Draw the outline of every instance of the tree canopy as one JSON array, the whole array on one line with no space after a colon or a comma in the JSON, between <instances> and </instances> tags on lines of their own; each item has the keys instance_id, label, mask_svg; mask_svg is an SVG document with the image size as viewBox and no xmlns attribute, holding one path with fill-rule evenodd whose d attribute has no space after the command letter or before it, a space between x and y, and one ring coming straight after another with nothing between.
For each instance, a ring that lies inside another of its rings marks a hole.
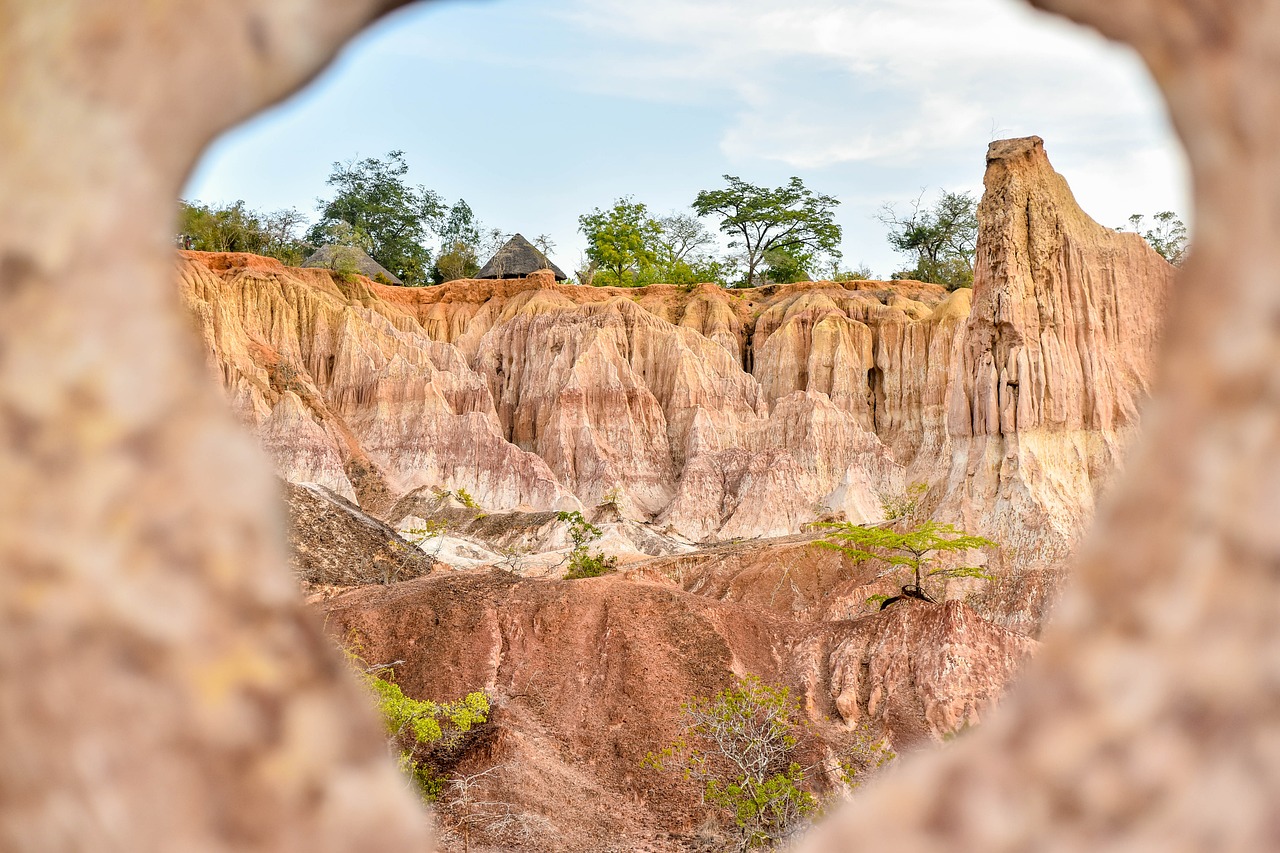
<instances>
[{"instance_id":1,"label":"tree canopy","mask_svg":"<svg viewBox=\"0 0 1280 853\"><path fill-rule=\"evenodd\" d=\"M787 185L774 189L759 187L725 174L726 188L699 192L693 204L697 216L719 216L720 230L731 238L730 247L741 251L745 272L744 284L751 286L757 283L757 276L769 252L784 252L791 258L835 252L843 233L834 220L834 211L839 203L835 197L814 193L797 177L792 177Z\"/></svg>"},{"instance_id":2,"label":"tree canopy","mask_svg":"<svg viewBox=\"0 0 1280 853\"><path fill-rule=\"evenodd\" d=\"M438 195L423 186L411 186L405 179L409 168L402 151L392 151L384 159L368 158L359 161L335 162L326 183L335 188L335 196L320 202L321 219L308 231L307 239L316 246L337 242L337 223L344 223L352 229L349 233L364 241L363 250L410 286L427 284L430 272L430 254L425 244L433 225L444 215L444 204Z\"/></svg>"},{"instance_id":3,"label":"tree canopy","mask_svg":"<svg viewBox=\"0 0 1280 853\"><path fill-rule=\"evenodd\" d=\"M229 205L213 206L183 201L180 205L178 228L186 246L197 251L224 252L244 252L276 258L288 266L298 266L307 255L307 248L298 238L297 232L302 223L302 215L294 209L265 212L248 209L243 199Z\"/></svg>"},{"instance_id":4,"label":"tree canopy","mask_svg":"<svg viewBox=\"0 0 1280 853\"><path fill-rule=\"evenodd\" d=\"M934 567L930 560L933 554L961 552L998 547L996 543L986 538L969 534L950 525L929 520L916 524L901 532L889 526L861 526L850 523L832 523L825 525L830 531L821 546L840 551L857 562L875 560L886 564L891 571L908 570L912 573L912 582L901 587L905 596L934 601L922 585L932 578L988 577L981 568L972 566Z\"/></svg>"},{"instance_id":5,"label":"tree canopy","mask_svg":"<svg viewBox=\"0 0 1280 853\"><path fill-rule=\"evenodd\" d=\"M971 193L943 192L934 206L925 206L923 194L914 201L909 214L899 214L894 205L886 204L877 217L889 229L888 240L893 247L913 260L916 266L894 274L894 279L912 279L940 284L951 290L972 286L978 234L977 201Z\"/></svg>"},{"instance_id":6,"label":"tree canopy","mask_svg":"<svg viewBox=\"0 0 1280 853\"><path fill-rule=\"evenodd\" d=\"M1189 238L1188 229L1174 211L1164 211L1154 215L1152 227L1147 227L1145 216L1141 214L1134 214L1129 218L1128 229L1123 227L1117 230L1131 230L1141 236L1167 261L1176 266L1182 266L1188 252Z\"/></svg>"},{"instance_id":7,"label":"tree canopy","mask_svg":"<svg viewBox=\"0 0 1280 853\"><path fill-rule=\"evenodd\" d=\"M579 217L580 231L586 236L588 243L586 255L597 267L595 283L606 286L633 286L640 283L644 272L653 267L657 259L657 244L662 231L660 223L650 216L646 206L629 197L618 199L608 211L597 208L590 213Z\"/></svg>"}]
</instances>

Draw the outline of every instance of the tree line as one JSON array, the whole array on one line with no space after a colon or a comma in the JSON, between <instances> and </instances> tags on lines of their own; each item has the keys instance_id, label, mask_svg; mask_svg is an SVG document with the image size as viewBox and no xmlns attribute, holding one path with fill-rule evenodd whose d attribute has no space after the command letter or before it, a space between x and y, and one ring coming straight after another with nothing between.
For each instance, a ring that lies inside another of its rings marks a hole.
<instances>
[{"instance_id":1,"label":"tree line","mask_svg":"<svg viewBox=\"0 0 1280 853\"><path fill-rule=\"evenodd\" d=\"M698 192L687 211L658 215L630 196L578 217L579 228L588 245L575 274L577 284L631 287L655 283L688 284L708 282L728 287L815 280L848 281L873 277L869 268L845 266L839 247L844 232L834 219L839 200L811 189L797 176L777 188L758 186L726 173L723 186ZM385 157L334 163L326 182L332 195L318 200L318 220L304 229L306 218L295 209L266 212L251 210L241 201L218 207L182 201L179 221L180 243L191 250L260 253L296 267L318 248L329 245L358 247L410 287L474 277L511 235L483 226L465 199L449 205L439 194L407 180L409 166L402 151L392 151ZM876 217L886 227L889 244L907 261L891 278L933 282L952 290L972 285L978 232L977 200L972 193L943 191L930 203L922 193L904 212L886 203ZM1186 252L1187 231L1173 212L1161 212L1150 229L1139 214L1129 224L1171 263L1180 264ZM533 242L547 255L555 246L544 234ZM718 235L703 220L715 221ZM433 258L429 241L438 247Z\"/></svg>"}]
</instances>

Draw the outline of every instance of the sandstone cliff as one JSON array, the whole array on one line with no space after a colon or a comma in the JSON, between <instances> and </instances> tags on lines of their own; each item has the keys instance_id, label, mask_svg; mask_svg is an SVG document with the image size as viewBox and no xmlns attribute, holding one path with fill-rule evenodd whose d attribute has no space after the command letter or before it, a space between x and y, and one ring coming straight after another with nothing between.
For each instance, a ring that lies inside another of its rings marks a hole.
<instances>
[{"instance_id":1,"label":"sandstone cliff","mask_svg":"<svg viewBox=\"0 0 1280 853\"><path fill-rule=\"evenodd\" d=\"M254 256L182 255L182 286L228 394L291 481L322 483L374 512L389 513L395 500L419 487L466 488L488 510L547 510L594 506L615 489L627 517L696 541L787 535L820 516L879 521L881 497L915 480L929 485L926 508L1006 546L993 562L998 584L957 586L985 612L1020 630L1034 631L1059 574L1135 424L1173 270L1139 238L1098 226L1081 211L1036 138L995 143L989 152L975 288L952 293L916 282L809 283L729 292L713 286L619 289L558 286L550 276L512 282L464 281L423 289L386 287L358 278L345 282L324 271L292 270Z\"/></svg>"},{"instance_id":2,"label":"sandstone cliff","mask_svg":"<svg viewBox=\"0 0 1280 853\"><path fill-rule=\"evenodd\" d=\"M1148 392L1155 349L1175 271L1138 236L1098 226L1078 207L1065 180L1051 169L1040 138L993 142L988 153L973 301L946 393L950 469L937 472L933 481L941 483L938 515L980 530L1005 546L1000 561L1015 570L1002 572L1002 582L989 591L991 612L1006 614L1008 622L1027 629L1036 623L1085 525L1092 517L1097 495L1121 466L1122 453L1137 425L1139 404Z\"/></svg>"},{"instance_id":3,"label":"sandstone cliff","mask_svg":"<svg viewBox=\"0 0 1280 853\"><path fill-rule=\"evenodd\" d=\"M665 285L633 290L576 288L538 279L516 282L462 282L418 290L385 287L360 279L345 283L322 272L289 270L264 258L184 254L182 285L229 394L290 480L323 484L378 510L418 486L464 487L487 508L544 510L596 504L610 489L621 489L626 514L698 539L790 533L828 509L861 521L879 518L879 492L901 488L903 467L873 429L879 421L893 440L910 449L921 419L896 363L876 369L873 348L880 326L897 342L901 326L920 326L919 339L955 333L963 300L930 285L869 283L801 285L736 293L705 285L690 292Z\"/></svg>"}]
</instances>

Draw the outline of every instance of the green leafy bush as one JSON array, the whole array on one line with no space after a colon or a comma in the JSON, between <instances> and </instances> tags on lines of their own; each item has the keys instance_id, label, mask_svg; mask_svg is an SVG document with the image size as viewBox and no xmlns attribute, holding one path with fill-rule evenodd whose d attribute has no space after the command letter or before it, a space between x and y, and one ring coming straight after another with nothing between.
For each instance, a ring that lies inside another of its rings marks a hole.
<instances>
[{"instance_id":1,"label":"green leafy bush","mask_svg":"<svg viewBox=\"0 0 1280 853\"><path fill-rule=\"evenodd\" d=\"M606 556L600 551L591 552L590 545L601 537L602 531L597 527L587 522L579 511L560 511L557 516L558 520L568 523L570 536L574 544L568 558L568 571L565 576L565 580L571 580L598 577L615 570L617 565L617 557Z\"/></svg>"},{"instance_id":2,"label":"green leafy bush","mask_svg":"<svg viewBox=\"0 0 1280 853\"><path fill-rule=\"evenodd\" d=\"M805 771L794 757L804 726L798 703L790 698L788 689L769 686L754 676L738 679L735 685L710 698L694 697L680 708L686 723L683 738L659 753L650 753L641 764L657 771L675 770L703 783L703 799L732 821L735 833L733 850L771 849L796 832L819 805L814 795L805 789Z\"/></svg>"},{"instance_id":3,"label":"green leafy bush","mask_svg":"<svg viewBox=\"0 0 1280 853\"><path fill-rule=\"evenodd\" d=\"M433 801L439 797L445 782L441 765L456 755L465 744L467 735L476 727L486 722L491 709L490 698L483 692L473 692L456 701L441 703L414 699L406 695L395 681L394 666L403 662L371 666L354 650L362 647L358 637L353 632L343 650L349 661L376 699L377 707L384 724L389 744L398 753L398 764L426 800Z\"/></svg>"}]
</instances>

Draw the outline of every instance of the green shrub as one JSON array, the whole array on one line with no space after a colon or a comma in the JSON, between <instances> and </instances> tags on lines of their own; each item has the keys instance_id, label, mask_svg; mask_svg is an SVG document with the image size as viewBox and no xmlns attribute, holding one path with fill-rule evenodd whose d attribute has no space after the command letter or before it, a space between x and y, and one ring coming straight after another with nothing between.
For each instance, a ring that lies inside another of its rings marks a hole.
<instances>
[{"instance_id":1,"label":"green shrub","mask_svg":"<svg viewBox=\"0 0 1280 853\"><path fill-rule=\"evenodd\" d=\"M602 552L589 553L584 549L576 549L571 554L569 564L569 570L563 577L567 580L573 580L598 577L616 570L617 565L617 557L606 557Z\"/></svg>"},{"instance_id":2,"label":"green shrub","mask_svg":"<svg viewBox=\"0 0 1280 853\"><path fill-rule=\"evenodd\" d=\"M395 681L394 664L368 666L355 650L362 646L353 633L343 651L362 680L374 695L387 734L389 745L397 752L399 766L427 801L433 801L440 796L445 781L440 764L458 753L465 744L467 736L475 727L487 722L491 707L490 698L483 692L473 692L456 701L440 703L408 697Z\"/></svg>"},{"instance_id":3,"label":"green shrub","mask_svg":"<svg viewBox=\"0 0 1280 853\"><path fill-rule=\"evenodd\" d=\"M660 771L677 770L686 778L703 782L703 801L719 809L733 824L736 834L736 852L756 848L772 849L800 829L819 804L813 794L805 789L805 770L793 759L804 727L798 703L790 698L788 689L770 686L751 675L711 698L695 697L684 704L681 710L686 722L682 739L661 752L648 754L641 765Z\"/></svg>"},{"instance_id":4,"label":"green shrub","mask_svg":"<svg viewBox=\"0 0 1280 853\"><path fill-rule=\"evenodd\" d=\"M569 534L575 544L568 557L568 570L564 579L571 580L598 577L615 570L617 565L617 557L606 556L600 551L591 552L590 545L601 537L602 531L597 527L587 522L579 511L560 511L557 516L558 520L569 524Z\"/></svg>"}]
</instances>

